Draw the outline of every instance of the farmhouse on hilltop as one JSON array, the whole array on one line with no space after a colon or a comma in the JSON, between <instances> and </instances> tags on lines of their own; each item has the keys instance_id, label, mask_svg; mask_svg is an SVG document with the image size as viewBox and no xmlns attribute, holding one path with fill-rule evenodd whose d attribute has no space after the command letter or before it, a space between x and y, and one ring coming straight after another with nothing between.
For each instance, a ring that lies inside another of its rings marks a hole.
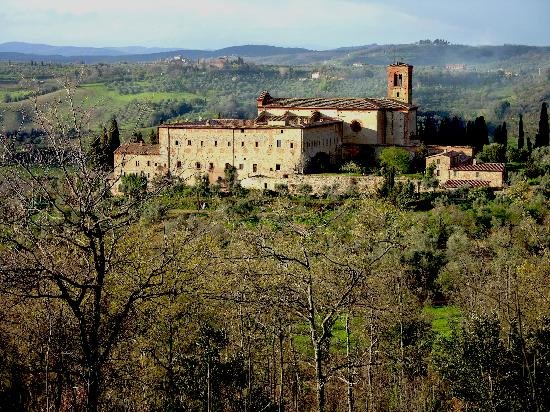
<instances>
[{"instance_id":1,"label":"farmhouse on hilltop","mask_svg":"<svg viewBox=\"0 0 550 412\"><path fill-rule=\"evenodd\" d=\"M133 173L151 178L157 175L170 175L188 179L198 174L207 174L211 182L222 181L227 166L236 167L239 179L255 176L281 178L294 174L307 173L314 165L335 163L340 160L362 157L368 148L375 146L417 146L416 133L416 107L412 103L412 66L400 62L387 67L387 98L274 98L265 90L257 99L258 116L254 119L221 119L171 124L165 124L158 127L159 145L125 144L118 148L114 153L115 179Z\"/></svg>"}]
</instances>

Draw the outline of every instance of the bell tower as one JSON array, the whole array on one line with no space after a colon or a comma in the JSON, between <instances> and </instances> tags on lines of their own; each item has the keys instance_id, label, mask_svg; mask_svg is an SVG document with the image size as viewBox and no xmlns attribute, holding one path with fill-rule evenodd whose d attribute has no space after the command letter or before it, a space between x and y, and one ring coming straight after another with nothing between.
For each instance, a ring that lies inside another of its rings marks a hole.
<instances>
[{"instance_id":1,"label":"bell tower","mask_svg":"<svg viewBox=\"0 0 550 412\"><path fill-rule=\"evenodd\" d=\"M413 66L401 62L397 62L387 67L387 88L388 86L387 94L387 98L401 101L405 103L412 104L412 84Z\"/></svg>"}]
</instances>

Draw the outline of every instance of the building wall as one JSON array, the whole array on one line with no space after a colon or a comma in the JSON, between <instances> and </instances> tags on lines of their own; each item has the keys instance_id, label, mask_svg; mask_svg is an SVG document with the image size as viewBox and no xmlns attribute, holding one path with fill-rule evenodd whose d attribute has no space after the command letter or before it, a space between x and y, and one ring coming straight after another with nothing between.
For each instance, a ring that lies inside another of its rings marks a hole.
<instances>
[{"instance_id":1,"label":"building wall","mask_svg":"<svg viewBox=\"0 0 550 412\"><path fill-rule=\"evenodd\" d=\"M450 179L463 180L480 180L489 182L490 187L498 188L502 188L504 185L504 172L476 171L458 171L450 170Z\"/></svg>"},{"instance_id":2,"label":"building wall","mask_svg":"<svg viewBox=\"0 0 550 412\"><path fill-rule=\"evenodd\" d=\"M387 98L394 99L411 104L412 102L412 84L413 66L402 64L397 65L390 65L387 69L387 87L388 85ZM400 76L401 84L396 83L396 77Z\"/></svg>"},{"instance_id":3,"label":"building wall","mask_svg":"<svg viewBox=\"0 0 550 412\"><path fill-rule=\"evenodd\" d=\"M355 111L349 110L323 109L299 108L293 108L289 110L295 114L301 116L310 116L317 111L324 115L342 120L344 122L342 143L345 145L381 145L385 144L394 145L409 145L410 138L411 134L416 136L416 110L412 110L408 112L404 111L360 110ZM290 109L286 108L268 108L269 113L273 115L283 115ZM361 130L356 132L352 130L351 124L356 121L361 125ZM259 108L260 113L264 108Z\"/></svg>"},{"instance_id":4,"label":"building wall","mask_svg":"<svg viewBox=\"0 0 550 412\"><path fill-rule=\"evenodd\" d=\"M436 177L441 184L443 184L450 179L451 158L445 155L440 156L434 156L426 159L426 169L432 164L436 165L434 172L434 177Z\"/></svg>"},{"instance_id":5,"label":"building wall","mask_svg":"<svg viewBox=\"0 0 550 412\"><path fill-rule=\"evenodd\" d=\"M319 152L325 152L335 158L341 143L341 129L338 123L316 127L300 128L285 127L231 128L189 128L159 127L159 140L161 151L169 160L171 174L189 180L197 174L208 173L211 183L223 178L226 163L236 167L239 179L255 175L272 176L281 176L303 172L303 167L309 159Z\"/></svg>"}]
</instances>

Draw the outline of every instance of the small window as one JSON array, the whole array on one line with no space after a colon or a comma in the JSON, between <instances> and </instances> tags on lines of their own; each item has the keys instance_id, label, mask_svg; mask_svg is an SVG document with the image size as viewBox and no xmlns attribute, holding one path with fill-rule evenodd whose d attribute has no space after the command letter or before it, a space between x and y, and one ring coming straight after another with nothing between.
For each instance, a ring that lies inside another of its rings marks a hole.
<instances>
[{"instance_id":1,"label":"small window","mask_svg":"<svg viewBox=\"0 0 550 412\"><path fill-rule=\"evenodd\" d=\"M281 134L285 131L283 130L279 131L281 132Z\"/></svg>"},{"instance_id":2,"label":"small window","mask_svg":"<svg viewBox=\"0 0 550 412\"><path fill-rule=\"evenodd\" d=\"M280 148L281 146L281 142L282 144L281 140L277 140L276 143L276 147Z\"/></svg>"},{"instance_id":3,"label":"small window","mask_svg":"<svg viewBox=\"0 0 550 412\"><path fill-rule=\"evenodd\" d=\"M202 140L200 143L201 148L202 147L203 147L204 142Z\"/></svg>"},{"instance_id":4,"label":"small window","mask_svg":"<svg viewBox=\"0 0 550 412\"><path fill-rule=\"evenodd\" d=\"M239 164L239 170L243 170L244 168L244 164Z\"/></svg>"},{"instance_id":5,"label":"small window","mask_svg":"<svg viewBox=\"0 0 550 412\"><path fill-rule=\"evenodd\" d=\"M440 176L440 170L437 170L436 172L436 176Z\"/></svg>"},{"instance_id":6,"label":"small window","mask_svg":"<svg viewBox=\"0 0 550 412\"><path fill-rule=\"evenodd\" d=\"M244 133L244 129L242 127L240 130L241 133Z\"/></svg>"},{"instance_id":7,"label":"small window","mask_svg":"<svg viewBox=\"0 0 550 412\"><path fill-rule=\"evenodd\" d=\"M255 147L259 147L259 143L257 140L255 143Z\"/></svg>"},{"instance_id":8,"label":"small window","mask_svg":"<svg viewBox=\"0 0 550 412\"><path fill-rule=\"evenodd\" d=\"M139 166L139 161L137 161L135 162L136 166Z\"/></svg>"},{"instance_id":9,"label":"small window","mask_svg":"<svg viewBox=\"0 0 550 412\"><path fill-rule=\"evenodd\" d=\"M176 146L179 145L179 141L176 140L175 143Z\"/></svg>"},{"instance_id":10,"label":"small window","mask_svg":"<svg viewBox=\"0 0 550 412\"><path fill-rule=\"evenodd\" d=\"M268 184L266 183L264 183L264 189L267 189L268 188Z\"/></svg>"},{"instance_id":11,"label":"small window","mask_svg":"<svg viewBox=\"0 0 550 412\"><path fill-rule=\"evenodd\" d=\"M157 167L158 165L158 163L155 163L154 166Z\"/></svg>"},{"instance_id":12,"label":"small window","mask_svg":"<svg viewBox=\"0 0 550 412\"><path fill-rule=\"evenodd\" d=\"M200 169L201 167L201 163L200 162L196 162L195 167L196 165L196 169Z\"/></svg>"},{"instance_id":13,"label":"small window","mask_svg":"<svg viewBox=\"0 0 550 412\"><path fill-rule=\"evenodd\" d=\"M215 148L216 147L218 146L218 142L216 140L214 143Z\"/></svg>"},{"instance_id":14,"label":"small window","mask_svg":"<svg viewBox=\"0 0 550 412\"><path fill-rule=\"evenodd\" d=\"M150 173L147 173L147 177L150 178Z\"/></svg>"},{"instance_id":15,"label":"small window","mask_svg":"<svg viewBox=\"0 0 550 412\"><path fill-rule=\"evenodd\" d=\"M253 164L253 172L257 172L257 164Z\"/></svg>"},{"instance_id":16,"label":"small window","mask_svg":"<svg viewBox=\"0 0 550 412\"><path fill-rule=\"evenodd\" d=\"M214 164L213 163L209 163L209 169L212 170L214 169Z\"/></svg>"},{"instance_id":17,"label":"small window","mask_svg":"<svg viewBox=\"0 0 550 412\"><path fill-rule=\"evenodd\" d=\"M192 141L190 140L188 140L187 143L188 146L191 146L192 145Z\"/></svg>"},{"instance_id":18,"label":"small window","mask_svg":"<svg viewBox=\"0 0 550 412\"><path fill-rule=\"evenodd\" d=\"M244 147L245 143L243 140L241 143L241 147Z\"/></svg>"},{"instance_id":19,"label":"small window","mask_svg":"<svg viewBox=\"0 0 550 412\"><path fill-rule=\"evenodd\" d=\"M400 92L397 92L397 97L400 97Z\"/></svg>"},{"instance_id":20,"label":"small window","mask_svg":"<svg viewBox=\"0 0 550 412\"><path fill-rule=\"evenodd\" d=\"M275 170L278 171L282 170L281 169L281 165L280 164L276 164L275 166Z\"/></svg>"},{"instance_id":21,"label":"small window","mask_svg":"<svg viewBox=\"0 0 550 412\"><path fill-rule=\"evenodd\" d=\"M177 168L181 168L182 166L182 165L181 161L177 161Z\"/></svg>"},{"instance_id":22,"label":"small window","mask_svg":"<svg viewBox=\"0 0 550 412\"><path fill-rule=\"evenodd\" d=\"M147 161L147 166L150 166L150 161Z\"/></svg>"},{"instance_id":23,"label":"small window","mask_svg":"<svg viewBox=\"0 0 550 412\"><path fill-rule=\"evenodd\" d=\"M227 146L230 147L231 146L231 142L228 142Z\"/></svg>"},{"instance_id":24,"label":"small window","mask_svg":"<svg viewBox=\"0 0 550 412\"><path fill-rule=\"evenodd\" d=\"M294 145L291 141L290 146L291 149L294 148Z\"/></svg>"}]
</instances>

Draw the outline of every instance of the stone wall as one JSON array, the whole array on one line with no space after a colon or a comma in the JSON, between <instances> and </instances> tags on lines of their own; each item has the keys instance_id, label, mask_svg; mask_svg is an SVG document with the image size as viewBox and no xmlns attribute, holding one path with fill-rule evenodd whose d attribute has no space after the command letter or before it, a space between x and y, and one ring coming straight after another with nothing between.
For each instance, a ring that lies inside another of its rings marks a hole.
<instances>
[{"instance_id":1,"label":"stone wall","mask_svg":"<svg viewBox=\"0 0 550 412\"><path fill-rule=\"evenodd\" d=\"M277 190L278 186L282 185L286 186L291 193L298 193L301 187L306 185L311 186L311 194L322 194L329 191L335 194L340 194L345 193L351 190L355 190L361 193L372 193L382 185L384 178L380 176L369 175L365 176L333 175L294 175L284 179L280 179L264 177L253 177L244 179L240 182L243 187L248 189L269 190ZM409 179L399 178L395 181L406 182ZM413 182L418 189L418 182Z\"/></svg>"}]
</instances>

